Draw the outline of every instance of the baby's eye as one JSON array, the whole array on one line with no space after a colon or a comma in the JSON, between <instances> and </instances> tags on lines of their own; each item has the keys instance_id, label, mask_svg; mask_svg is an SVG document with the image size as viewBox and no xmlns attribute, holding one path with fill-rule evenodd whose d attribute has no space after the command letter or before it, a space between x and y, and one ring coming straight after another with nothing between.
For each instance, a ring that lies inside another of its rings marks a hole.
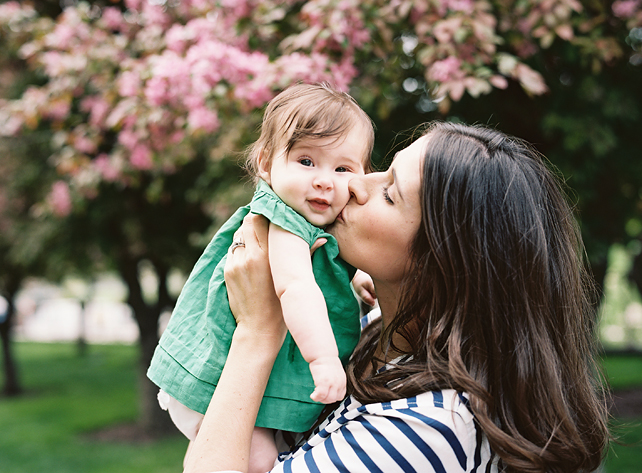
<instances>
[{"instance_id":1,"label":"baby's eye","mask_svg":"<svg viewBox=\"0 0 642 473\"><path fill-rule=\"evenodd\" d=\"M313 166L313 163L311 159L306 157L303 157L299 159L300 164L301 164L304 166L309 166L307 167Z\"/></svg>"},{"instance_id":2,"label":"baby's eye","mask_svg":"<svg viewBox=\"0 0 642 473\"><path fill-rule=\"evenodd\" d=\"M343 173L348 172L352 172L352 170L350 168L342 166L335 168L335 172Z\"/></svg>"}]
</instances>

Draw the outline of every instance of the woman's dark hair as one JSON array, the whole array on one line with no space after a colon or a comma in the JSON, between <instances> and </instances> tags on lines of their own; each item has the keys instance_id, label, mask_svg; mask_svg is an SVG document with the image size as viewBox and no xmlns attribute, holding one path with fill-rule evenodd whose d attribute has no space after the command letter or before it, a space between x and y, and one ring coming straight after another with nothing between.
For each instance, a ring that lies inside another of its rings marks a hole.
<instances>
[{"instance_id":1,"label":"woman's dark hair","mask_svg":"<svg viewBox=\"0 0 642 473\"><path fill-rule=\"evenodd\" d=\"M404 282L402 299L396 316L387 328L375 323L363 336L348 368L350 391L360 402L367 403L409 397L429 390L451 388L468 393L474 415L507 472L589 472L599 467L608 440L607 415L596 370L592 282L585 269L583 247L576 220L558 181L541 156L524 142L488 128L441 122L429 125L421 187L422 223L410 250L412 265ZM378 340L399 352L404 352L392 343L393 335L407 340L412 359L376 376L372 362Z\"/></svg>"}]
</instances>

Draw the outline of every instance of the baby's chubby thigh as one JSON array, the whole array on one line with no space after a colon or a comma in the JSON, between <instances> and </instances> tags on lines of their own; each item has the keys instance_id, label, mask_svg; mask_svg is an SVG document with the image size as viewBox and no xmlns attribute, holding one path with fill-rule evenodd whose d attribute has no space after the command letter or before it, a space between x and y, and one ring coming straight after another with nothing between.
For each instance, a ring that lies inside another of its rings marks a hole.
<instances>
[{"instance_id":1,"label":"baby's chubby thigh","mask_svg":"<svg viewBox=\"0 0 642 473\"><path fill-rule=\"evenodd\" d=\"M261 427L254 427L251 444L248 473L266 473L272 469L278 456L278 450L276 446L275 435L275 430Z\"/></svg>"}]
</instances>

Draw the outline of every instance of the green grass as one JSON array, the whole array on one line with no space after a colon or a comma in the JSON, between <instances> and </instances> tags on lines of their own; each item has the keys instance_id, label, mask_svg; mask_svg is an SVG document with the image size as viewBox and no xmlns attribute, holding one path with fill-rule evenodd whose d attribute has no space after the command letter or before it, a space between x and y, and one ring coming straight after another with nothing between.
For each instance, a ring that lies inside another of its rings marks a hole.
<instances>
[{"instance_id":1,"label":"green grass","mask_svg":"<svg viewBox=\"0 0 642 473\"><path fill-rule=\"evenodd\" d=\"M182 460L187 444L187 440L179 436L148 443L112 442L92 440L91 433L106 427L135 421L137 415L136 372L137 348L130 346L89 346L85 357L78 356L76 347L72 344L15 343L15 348L22 383L27 392L21 397L0 399L0 473L29 473L40 471L51 473L147 473L179 472L182 468Z\"/></svg>"},{"instance_id":2,"label":"green grass","mask_svg":"<svg viewBox=\"0 0 642 473\"><path fill-rule=\"evenodd\" d=\"M606 357L603 361L603 366L608 378L610 387L614 390L623 389L634 386L642 387L642 356L632 356L622 355L620 356L612 356Z\"/></svg>"},{"instance_id":3,"label":"green grass","mask_svg":"<svg viewBox=\"0 0 642 473\"><path fill-rule=\"evenodd\" d=\"M607 457L604 467L604 473L638 473L642 471L642 417L635 419L613 419L612 424L612 432L617 437L617 441L613 443ZM616 390L638 387L642 388L642 356L611 356L604 359L603 364L611 389Z\"/></svg>"},{"instance_id":4,"label":"green grass","mask_svg":"<svg viewBox=\"0 0 642 473\"><path fill-rule=\"evenodd\" d=\"M76 347L72 344L15 343L15 348L22 382L27 392L20 398L0 398L0 473L32 473L40 471L51 473L180 473L187 442L182 436L144 443L93 441L91 433L110 426L134 422L137 416L136 373L137 347L117 345L107 346L97 345L89 346L86 357L78 356ZM638 473L642 471L642 418L613 421L620 441L630 446L614 444L607 458L604 468L604 473ZM619 389L642 385L642 357L612 356L604 359L604 366L612 388Z\"/></svg>"},{"instance_id":5,"label":"green grass","mask_svg":"<svg viewBox=\"0 0 642 473\"><path fill-rule=\"evenodd\" d=\"M618 438L617 443L613 444L608 454L604 467L604 473L640 473L642 470L642 419L622 421L618 419L614 424L614 433Z\"/></svg>"}]
</instances>

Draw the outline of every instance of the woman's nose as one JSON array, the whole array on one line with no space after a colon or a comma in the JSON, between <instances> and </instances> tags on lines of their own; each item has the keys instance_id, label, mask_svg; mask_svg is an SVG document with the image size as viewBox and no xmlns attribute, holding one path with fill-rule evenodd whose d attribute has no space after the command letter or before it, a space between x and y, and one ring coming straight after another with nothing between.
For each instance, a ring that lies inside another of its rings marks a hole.
<instances>
[{"instance_id":1,"label":"woman's nose","mask_svg":"<svg viewBox=\"0 0 642 473\"><path fill-rule=\"evenodd\" d=\"M358 204L364 204L367 200L368 193L367 190L366 176L361 176L352 178L348 183L348 187L351 197L355 199Z\"/></svg>"}]
</instances>

